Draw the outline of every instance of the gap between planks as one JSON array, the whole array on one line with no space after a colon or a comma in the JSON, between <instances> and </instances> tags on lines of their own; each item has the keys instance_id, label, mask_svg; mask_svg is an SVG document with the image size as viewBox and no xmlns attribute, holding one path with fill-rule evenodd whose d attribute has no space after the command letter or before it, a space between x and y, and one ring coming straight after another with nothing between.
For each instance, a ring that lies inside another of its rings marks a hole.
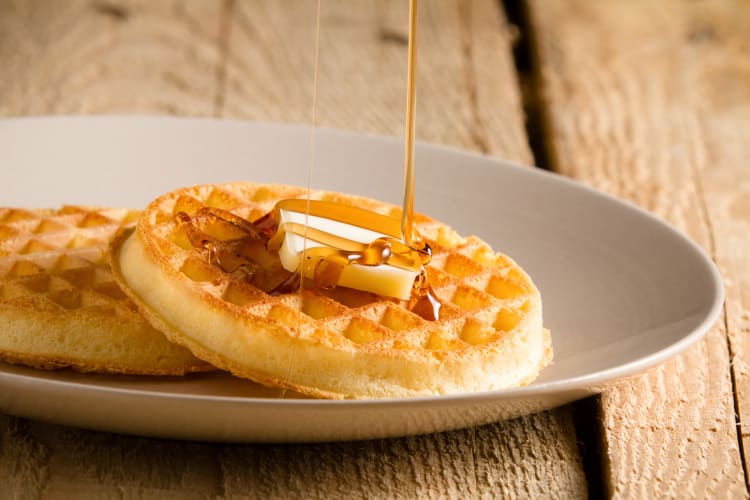
<instances>
[{"instance_id":1,"label":"gap between planks","mask_svg":"<svg viewBox=\"0 0 750 500\"><path fill-rule=\"evenodd\" d=\"M504 7L508 20L515 28L513 49L514 59L520 82L526 130L536 167L551 171L554 154L551 150L551 142L547 138L552 135L545 112L539 61L535 49L536 42L527 3L514 0L499 0ZM587 481L589 498L606 498L606 488L603 480L607 466L604 454L604 431L601 410L601 396L595 395L572 404L572 412L583 469Z\"/></svg>"},{"instance_id":2,"label":"gap between planks","mask_svg":"<svg viewBox=\"0 0 750 500\"><path fill-rule=\"evenodd\" d=\"M648 485L667 495L687 489L696 495L715 493L744 496L748 494L747 451L741 430L743 416L747 414L748 376L745 334L750 316L743 291L748 285L747 268L731 247L747 247L740 235L750 221L750 190L743 165L748 151L741 130L747 130L750 70L742 50L749 23L738 11L746 4L715 1L654 3L531 0L535 33L542 41L536 48L544 64L544 93L553 123L549 128L554 162L562 172L636 202L681 227L708 250L726 278L727 297L722 318L704 340L675 359L637 379L619 385L604 395L606 430L603 440L610 458L608 475L612 495L638 495ZM681 377L676 372L687 369L699 380ZM665 457L669 448L677 450L682 458ZM631 399L652 401L641 409ZM674 391L689 390L678 401ZM680 181L689 187L681 192Z\"/></svg>"}]
</instances>

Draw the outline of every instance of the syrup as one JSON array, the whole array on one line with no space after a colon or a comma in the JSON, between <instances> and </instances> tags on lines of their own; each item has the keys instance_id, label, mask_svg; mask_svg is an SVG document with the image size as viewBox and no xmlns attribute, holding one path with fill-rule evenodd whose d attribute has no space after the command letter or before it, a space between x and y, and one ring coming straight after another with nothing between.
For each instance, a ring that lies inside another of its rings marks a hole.
<instances>
[{"instance_id":1,"label":"syrup","mask_svg":"<svg viewBox=\"0 0 750 500\"><path fill-rule=\"evenodd\" d=\"M363 243L301 224L287 222L280 228L277 222L273 230L274 234L268 242L268 249L276 251L280 247L285 233L292 233L333 248L316 247L305 250L307 260L311 260L314 255L326 255L345 264L356 264L373 266L386 264L410 271L419 271L430 261L431 251L427 245L415 250L403 241L397 219L356 207L316 200L290 199L278 202L273 212L258 220L267 226L267 230L272 228L265 218L270 217L278 222L280 210L288 210L353 225L386 235L368 243Z\"/></svg>"},{"instance_id":2,"label":"syrup","mask_svg":"<svg viewBox=\"0 0 750 500\"><path fill-rule=\"evenodd\" d=\"M324 246L304 247L300 269L312 269L312 281L316 288L329 288L336 285L345 267L352 264L368 266L388 265L420 273L415 280L408 306L410 310L428 320L439 319L441 304L428 282L424 267L431 261L431 248L414 233L413 224L414 174L414 155L416 96L417 0L410 0L405 141L405 159L404 194L401 220L358 208L335 203L309 199L291 199L279 201L271 212L252 222L220 209L204 208L193 217L181 212L176 216L193 246L206 251L210 262L226 272L243 271L256 284L258 245L263 246L269 253L278 252L286 233L292 233ZM361 243L302 224L288 222L280 225L280 210L288 210L305 214L306 219L315 216L349 224L374 231L386 235L368 243ZM260 288L272 295L291 293L302 288L301 272L289 273L280 283ZM213 236L205 229L206 222L227 224L240 232L224 231L225 238ZM315 83L313 101L313 129L315 124L317 86L319 23L316 29Z\"/></svg>"},{"instance_id":3,"label":"syrup","mask_svg":"<svg viewBox=\"0 0 750 500\"><path fill-rule=\"evenodd\" d=\"M411 247L417 246L414 241L413 226L414 173L414 152L416 105L416 84L417 6L418 0L410 0L407 71L407 89L405 131L405 160L404 193L402 210L401 231L404 242Z\"/></svg>"},{"instance_id":4,"label":"syrup","mask_svg":"<svg viewBox=\"0 0 750 500\"><path fill-rule=\"evenodd\" d=\"M385 238L379 238L367 245L349 240L311 228L307 225L289 224L283 229L328 246L305 249L302 266L312 266L314 286L323 288L335 286L345 267L350 264L367 265L389 265L420 272L414 283L408 309L428 320L438 320L441 304L429 283L424 268L431 261L431 248L414 234L413 226L415 117L416 112L417 12L418 0L409 0L409 25L407 71L407 89L405 130L404 195L400 228L396 226L396 220L369 211L322 201L306 200L306 216L313 215L351 224L389 235ZM301 209L302 200L283 200L276 208ZM316 76L317 72L317 56L316 52Z\"/></svg>"},{"instance_id":5,"label":"syrup","mask_svg":"<svg viewBox=\"0 0 750 500\"><path fill-rule=\"evenodd\" d=\"M417 250L405 244L400 234L398 219L354 207L315 200L289 199L278 202L272 211L252 223L224 210L207 207L202 209L192 217L183 212L177 213L177 221L183 228L193 246L206 252L210 263L229 273L241 272L254 285L272 295L292 293L299 289L302 281L300 272L289 273L278 265L278 252L287 233L295 234L323 246L313 246L302 251L304 267L312 270L312 282L315 288L330 288L337 284L344 269L349 265L377 266L387 265L418 273L408 305L409 309L429 320L438 319L440 304L425 277L424 266L431 261L431 249L427 244ZM384 234L366 244L299 223L281 222L281 210L305 211L306 215L346 223ZM266 275L283 275L282 282L269 283Z\"/></svg>"}]
</instances>

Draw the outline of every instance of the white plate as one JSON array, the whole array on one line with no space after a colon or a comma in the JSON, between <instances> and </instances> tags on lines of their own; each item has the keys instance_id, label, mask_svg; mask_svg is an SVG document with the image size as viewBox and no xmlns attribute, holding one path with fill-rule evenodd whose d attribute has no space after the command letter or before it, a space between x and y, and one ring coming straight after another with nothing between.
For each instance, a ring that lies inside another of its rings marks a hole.
<instances>
[{"instance_id":1,"label":"white plate","mask_svg":"<svg viewBox=\"0 0 750 500\"><path fill-rule=\"evenodd\" d=\"M201 440L261 441L312 441L373 438L431 432L491 422L557 406L599 391L616 379L640 372L676 354L700 338L718 317L723 298L720 276L706 255L683 235L641 210L555 175L441 147L418 145L416 208L454 226L463 234L477 234L517 260L530 273L542 292L546 325L552 330L555 360L533 384L520 389L454 396L382 401L327 401L278 398L277 392L215 373L178 378L87 376L66 371L44 372L0 364L0 408L3 412L107 431ZM31 118L0 121L0 205L42 207L70 203L141 207L158 194L188 184L240 180L306 184L310 160L311 131L305 127L194 119L101 117L97 118ZM402 191L402 146L400 140L329 130L318 130L313 187L343 191L399 203Z\"/></svg>"}]
</instances>

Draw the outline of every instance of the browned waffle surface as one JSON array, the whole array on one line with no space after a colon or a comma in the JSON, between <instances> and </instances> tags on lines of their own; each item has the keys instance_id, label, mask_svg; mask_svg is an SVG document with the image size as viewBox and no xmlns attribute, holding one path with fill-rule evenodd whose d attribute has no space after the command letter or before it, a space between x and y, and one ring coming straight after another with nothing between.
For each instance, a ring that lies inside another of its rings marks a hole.
<instances>
[{"instance_id":1,"label":"browned waffle surface","mask_svg":"<svg viewBox=\"0 0 750 500\"><path fill-rule=\"evenodd\" d=\"M206 364L192 356L189 351L168 341L164 336L149 325L114 281L108 262L107 249L109 241L118 229L133 224L140 212L122 209L101 209L67 206L57 210L28 210L13 208L0 208L0 360L48 369L70 367L82 371L140 374L163 374L176 375L207 368Z\"/></svg>"},{"instance_id":2,"label":"browned waffle surface","mask_svg":"<svg viewBox=\"0 0 750 500\"><path fill-rule=\"evenodd\" d=\"M175 216L179 213L195 214L204 207L220 208L252 221L269 212L280 199L306 196L304 189L287 186L240 183L183 188L157 199L143 213L134 235L115 244L115 274L151 322L172 340L188 346L198 356L235 374L268 384L283 385L318 396L369 398L416 396L499 389L528 383L551 358L550 334L542 327L540 294L524 271L509 258L495 252L477 237L463 238L446 226L420 214L415 218L417 230L433 249L433 258L426 270L428 279L443 304L438 321L429 321L408 310L404 302L341 287L270 296L239 273L228 273L213 265L205 251L194 248ZM400 217L400 208L376 201L337 193L313 191L310 198L358 206L392 217ZM146 274L157 275L163 287L152 287ZM285 271L279 269L278 276L265 277L270 282L283 280Z\"/></svg>"}]
</instances>

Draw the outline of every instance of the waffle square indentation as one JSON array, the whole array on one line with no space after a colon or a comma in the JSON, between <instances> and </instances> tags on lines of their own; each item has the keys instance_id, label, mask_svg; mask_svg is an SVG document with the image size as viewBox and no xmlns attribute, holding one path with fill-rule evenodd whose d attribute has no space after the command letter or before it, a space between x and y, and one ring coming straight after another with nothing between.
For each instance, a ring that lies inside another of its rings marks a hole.
<instances>
[{"instance_id":1,"label":"waffle square indentation","mask_svg":"<svg viewBox=\"0 0 750 500\"><path fill-rule=\"evenodd\" d=\"M526 295L529 291L528 284L518 270L514 268L509 268L492 277L488 283L486 291L492 295L499 299L505 299L517 297L522 295Z\"/></svg>"},{"instance_id":2,"label":"waffle square indentation","mask_svg":"<svg viewBox=\"0 0 750 500\"><path fill-rule=\"evenodd\" d=\"M215 282L221 279L222 275L221 271L208 263L203 259L192 256L186 259L180 268L180 271L191 280L197 282Z\"/></svg>"},{"instance_id":3,"label":"waffle square indentation","mask_svg":"<svg viewBox=\"0 0 750 500\"><path fill-rule=\"evenodd\" d=\"M372 321L360 318L353 318L344 330L343 335L350 340L358 344L362 344L380 341L384 336L384 330Z\"/></svg>"}]
</instances>

